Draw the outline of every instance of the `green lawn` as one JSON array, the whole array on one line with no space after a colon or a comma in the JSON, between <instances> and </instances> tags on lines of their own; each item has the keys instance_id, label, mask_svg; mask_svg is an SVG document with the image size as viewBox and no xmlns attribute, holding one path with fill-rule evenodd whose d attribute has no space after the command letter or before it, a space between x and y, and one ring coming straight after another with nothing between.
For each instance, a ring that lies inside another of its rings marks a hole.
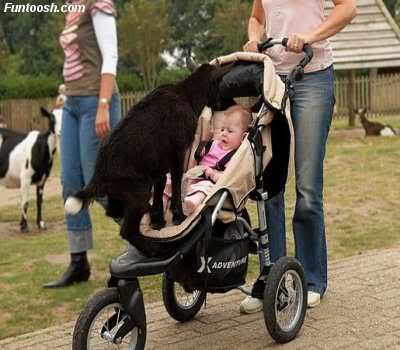
<instances>
[{"instance_id":1,"label":"green lawn","mask_svg":"<svg viewBox=\"0 0 400 350\"><path fill-rule=\"evenodd\" d=\"M33 220L29 223L33 231L27 235L18 233L19 210L17 206L0 209L0 339L58 324L75 319L90 294L105 285L110 259L120 253L127 245L118 236L116 224L104 216L101 208L95 204L92 211L95 236L95 247L90 253L90 260L93 267L93 275L89 283L82 284L61 290L46 290L41 288L42 284L60 276L64 271L68 261L66 236L64 231L62 202L60 197L54 197L45 202L44 209L48 230L40 233L35 229ZM325 211L329 252L329 258L334 259L362 253L370 249L383 248L400 244L400 211L398 210L400 181L400 137L390 138L365 138L359 129L346 129L341 121L336 121L328 143L325 171ZM160 277L150 277L142 280L146 302L160 300ZM293 178L288 183L286 201L289 244L289 252L293 251L290 222L294 204ZM257 272L256 262L253 258L250 265L250 277L254 277ZM385 118L396 128L400 129L400 118ZM254 205L249 203L249 207L255 223ZM32 220L35 214L32 209L29 216Z\"/></svg>"}]
</instances>

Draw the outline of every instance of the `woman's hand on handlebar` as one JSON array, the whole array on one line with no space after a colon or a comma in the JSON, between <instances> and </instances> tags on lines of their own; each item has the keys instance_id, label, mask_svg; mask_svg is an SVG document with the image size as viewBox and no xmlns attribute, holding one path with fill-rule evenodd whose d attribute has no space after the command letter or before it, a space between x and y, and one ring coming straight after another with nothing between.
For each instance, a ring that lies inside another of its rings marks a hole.
<instances>
[{"instance_id":1,"label":"woman's hand on handlebar","mask_svg":"<svg viewBox=\"0 0 400 350\"><path fill-rule=\"evenodd\" d=\"M243 45L243 50L249 52L258 52L258 50L257 46L259 43L259 41L253 40L248 40L244 46Z\"/></svg>"},{"instance_id":2,"label":"woman's hand on handlebar","mask_svg":"<svg viewBox=\"0 0 400 350\"><path fill-rule=\"evenodd\" d=\"M288 39L287 45L286 47L287 51L289 51L297 53L301 53L303 50L304 45L309 42L308 38L306 35L295 33L294 33L290 35L289 34Z\"/></svg>"}]
</instances>

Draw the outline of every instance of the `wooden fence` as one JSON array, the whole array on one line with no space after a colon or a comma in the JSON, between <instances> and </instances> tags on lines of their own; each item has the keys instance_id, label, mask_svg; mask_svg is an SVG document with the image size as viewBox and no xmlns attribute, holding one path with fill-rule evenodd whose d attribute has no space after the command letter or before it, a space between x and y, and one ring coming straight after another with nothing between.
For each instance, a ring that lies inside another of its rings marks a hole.
<instances>
[{"instance_id":1,"label":"wooden fence","mask_svg":"<svg viewBox=\"0 0 400 350\"><path fill-rule=\"evenodd\" d=\"M400 74L384 74L371 79L367 76L360 76L355 78L353 88L353 104L355 108L367 107L368 115L372 117L391 114L400 114ZM348 109L350 94L349 95L350 81L348 78L339 78L335 80L335 94L336 98L335 117L348 117L349 113Z\"/></svg>"},{"instance_id":2,"label":"wooden fence","mask_svg":"<svg viewBox=\"0 0 400 350\"><path fill-rule=\"evenodd\" d=\"M361 107L367 107L369 117L376 117L381 115L394 114L400 114L400 74L386 74L371 79L367 76L355 77L352 96L353 100L353 104L356 108ZM47 128L47 123L45 119L40 116L40 105L50 109L54 106L55 99L37 99L35 100L10 100L0 101L0 115L7 127L22 131L28 131L34 129L43 130ZM336 97L335 118L348 118L349 114L348 107L350 82L348 78L337 78L335 81L335 93ZM145 94L145 92L138 92L125 94L121 96L121 111L123 116L125 116L130 107L139 101Z\"/></svg>"}]
</instances>

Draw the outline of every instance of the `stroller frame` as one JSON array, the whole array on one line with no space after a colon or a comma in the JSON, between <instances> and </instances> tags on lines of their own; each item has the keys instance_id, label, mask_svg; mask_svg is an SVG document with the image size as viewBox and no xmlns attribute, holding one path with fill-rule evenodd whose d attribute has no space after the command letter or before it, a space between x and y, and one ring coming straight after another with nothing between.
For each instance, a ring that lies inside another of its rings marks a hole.
<instances>
[{"instance_id":1,"label":"stroller frame","mask_svg":"<svg viewBox=\"0 0 400 350\"><path fill-rule=\"evenodd\" d=\"M176 252L167 258L159 259L142 256L130 252L125 253L128 263L124 266L120 266L113 261L110 266L111 277L108 282L108 288L93 296L78 318L74 331L72 349L76 350L91 349L90 334L95 318L94 311L101 313L100 304L106 300L116 312L107 319L101 329L100 337L109 343L118 345L124 342L124 338L131 333L131 339L128 346L130 350L137 350L144 349L146 341L146 317L144 301L138 277L163 273L168 271L182 260L205 234L205 230L201 226L203 218L196 225L189 236L183 239ZM271 264L269 249L268 228L264 203L269 194L263 190L263 170L262 157L265 149L263 144L260 130L264 127L258 124L261 117L270 107L264 101L250 127L248 137L253 152L256 181L256 186L251 195L252 199L256 200L259 223L259 229L253 230L244 218L237 217L243 224L245 230L251 240L257 240L259 245L260 273L259 279L267 281L264 293L264 316L266 325L270 334L277 342L284 343L293 339L302 327L305 315L307 296L304 273L300 264L295 258L285 257L278 260L275 264ZM298 304L295 318L290 325L280 325L277 321L277 314L289 306L294 300L286 285L289 274L294 272L295 282L299 288L297 298ZM216 223L218 215L229 194L228 190L221 190L219 198L214 206L205 208L205 216L211 216L211 226ZM283 104L287 101L287 92L291 87L291 83L312 57L312 50L308 45L305 49L307 60L303 59L287 78L286 83L286 94ZM194 317L203 304L204 299L198 303L188 317L176 315L167 309L171 316L180 321L186 321ZM258 47L260 52L273 45L280 44L286 45L287 39L281 40L267 40ZM241 286L237 288L246 294L251 295L251 291ZM132 259L132 254L137 255Z\"/></svg>"}]
</instances>

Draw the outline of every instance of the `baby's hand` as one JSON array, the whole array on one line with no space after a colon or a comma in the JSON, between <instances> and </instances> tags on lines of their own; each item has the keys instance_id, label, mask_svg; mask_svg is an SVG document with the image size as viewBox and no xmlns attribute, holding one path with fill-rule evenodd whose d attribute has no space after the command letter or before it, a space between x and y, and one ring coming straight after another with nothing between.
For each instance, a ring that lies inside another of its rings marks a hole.
<instances>
[{"instance_id":1,"label":"baby's hand","mask_svg":"<svg viewBox=\"0 0 400 350\"><path fill-rule=\"evenodd\" d=\"M214 170L212 168L208 167L207 167L204 172L207 178L213 179L212 178L212 177L214 174Z\"/></svg>"}]
</instances>

